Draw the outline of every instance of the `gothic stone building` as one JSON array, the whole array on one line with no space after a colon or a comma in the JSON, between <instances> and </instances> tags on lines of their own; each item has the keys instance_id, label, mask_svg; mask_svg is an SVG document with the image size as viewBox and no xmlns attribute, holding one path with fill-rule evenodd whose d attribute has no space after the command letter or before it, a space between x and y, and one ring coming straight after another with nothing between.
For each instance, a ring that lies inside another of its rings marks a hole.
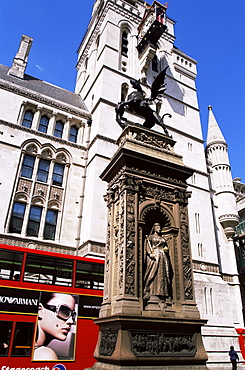
<instances>
[{"instance_id":1,"label":"gothic stone building","mask_svg":"<svg viewBox=\"0 0 245 370\"><path fill-rule=\"evenodd\" d=\"M234 228L238 221L238 217L227 151L227 145L210 106L206 154L204 148L195 81L197 73L196 66L197 62L175 46L174 20L164 17L165 30L157 42L137 47L145 35L145 27L139 27L148 5L142 0L96 0L88 27L78 51L76 91L71 92L24 74L32 41L29 36L23 36L11 68L0 65L0 90L1 104L0 111L1 157L1 195L0 236L1 243L83 256L103 256L105 248L107 211L103 197L106 192L106 185L99 177L118 148L116 142L122 130L115 120L115 108L118 102L124 100L131 91L130 79L141 79L144 92L149 95L149 88L157 74L168 65L166 76L166 90L155 108L160 114L169 113L165 118L166 127L175 141L175 152L183 157L183 163L194 171L188 182L188 189L191 193L188 209L196 302L202 318L208 320L202 331L205 348L208 354L208 368L225 369L229 360L227 352L231 344L238 348L236 328L243 328L242 307L233 241ZM130 112L125 112L128 122L143 122L142 118ZM154 130L161 131L161 126L154 126Z\"/></svg>"}]
</instances>

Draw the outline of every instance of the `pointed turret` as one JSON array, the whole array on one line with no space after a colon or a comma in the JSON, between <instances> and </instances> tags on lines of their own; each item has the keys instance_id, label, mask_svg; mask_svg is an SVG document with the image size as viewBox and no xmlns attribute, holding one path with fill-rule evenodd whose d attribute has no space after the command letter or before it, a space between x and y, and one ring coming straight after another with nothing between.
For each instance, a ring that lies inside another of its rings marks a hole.
<instances>
[{"instance_id":1,"label":"pointed turret","mask_svg":"<svg viewBox=\"0 0 245 370\"><path fill-rule=\"evenodd\" d=\"M218 216L227 237L229 238L234 235L234 228L238 222L238 215L231 173L231 169L228 154L228 147L223 135L213 113L211 105L209 108L208 129L206 150L208 163L211 168L211 181L212 187L215 192L216 205L218 206Z\"/></svg>"},{"instance_id":2,"label":"pointed turret","mask_svg":"<svg viewBox=\"0 0 245 370\"><path fill-rule=\"evenodd\" d=\"M226 145L226 142L222 133L217 122L212 110L212 106L209 105L208 108L209 112L208 123L208 128L207 143L207 147L212 144L219 143L225 143Z\"/></svg>"}]
</instances>

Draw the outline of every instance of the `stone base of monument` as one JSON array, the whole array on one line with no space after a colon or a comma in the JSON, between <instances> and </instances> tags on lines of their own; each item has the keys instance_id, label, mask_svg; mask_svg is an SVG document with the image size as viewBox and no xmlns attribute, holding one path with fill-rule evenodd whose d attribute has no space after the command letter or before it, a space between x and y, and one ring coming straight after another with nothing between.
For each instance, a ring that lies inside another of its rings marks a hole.
<instances>
[{"instance_id":1,"label":"stone base of monument","mask_svg":"<svg viewBox=\"0 0 245 370\"><path fill-rule=\"evenodd\" d=\"M203 369L207 369L206 365L207 357L202 341L201 334L201 326L205 323L199 319L189 319L145 317L118 315L94 320L100 329L98 341L94 356L98 362L91 368L94 370L104 370L157 369L169 369L173 370L182 369L191 369L196 370Z\"/></svg>"}]
</instances>

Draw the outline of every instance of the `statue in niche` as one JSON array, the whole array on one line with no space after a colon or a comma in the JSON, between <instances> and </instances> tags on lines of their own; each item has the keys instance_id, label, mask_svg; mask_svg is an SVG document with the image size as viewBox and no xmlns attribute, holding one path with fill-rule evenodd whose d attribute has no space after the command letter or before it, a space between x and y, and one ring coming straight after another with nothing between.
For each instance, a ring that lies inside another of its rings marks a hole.
<instances>
[{"instance_id":1,"label":"statue in niche","mask_svg":"<svg viewBox=\"0 0 245 370\"><path fill-rule=\"evenodd\" d=\"M116 112L116 120L120 126L124 129L127 125L127 119L123 117L126 108L131 112L139 115L145 118L145 123L144 121L143 126L150 129L156 124L160 125L163 129L166 135L169 136L169 134L163 122L165 116L168 115L171 119L171 116L168 112L161 117L149 106L156 100L160 101L160 98L166 89L164 84L166 73L168 66L157 75L151 86L151 94L150 98L146 98L144 93L142 89L140 80L130 80L131 85L135 90L128 96L128 100L118 103L117 107L115 108Z\"/></svg>"},{"instance_id":2,"label":"statue in niche","mask_svg":"<svg viewBox=\"0 0 245 370\"><path fill-rule=\"evenodd\" d=\"M147 301L152 297L158 297L159 301L165 301L167 299L172 297L172 270L169 255L169 248L167 243L165 239L162 234L161 226L159 223L155 223L152 228L151 234L146 236L144 244L145 260L144 289L144 300Z\"/></svg>"}]
</instances>

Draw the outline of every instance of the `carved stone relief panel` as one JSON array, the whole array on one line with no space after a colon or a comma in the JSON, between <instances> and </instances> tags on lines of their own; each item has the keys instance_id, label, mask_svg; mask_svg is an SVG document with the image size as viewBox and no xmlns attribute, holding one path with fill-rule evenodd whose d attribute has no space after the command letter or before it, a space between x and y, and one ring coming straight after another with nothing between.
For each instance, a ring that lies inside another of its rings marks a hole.
<instances>
[{"instance_id":1,"label":"carved stone relief panel","mask_svg":"<svg viewBox=\"0 0 245 370\"><path fill-rule=\"evenodd\" d=\"M105 259L104 278L105 283L104 286L104 292L103 301L106 302L108 301L109 295L109 289L108 291L109 284L109 280L110 260L110 251L111 231L111 226L112 208L112 204L109 204L108 207L107 229L107 236L105 252Z\"/></svg>"},{"instance_id":2,"label":"carved stone relief panel","mask_svg":"<svg viewBox=\"0 0 245 370\"><path fill-rule=\"evenodd\" d=\"M127 203L126 212L126 243L127 241L126 250L126 264L125 269L126 273L125 282L125 294L130 295L135 295L136 288L135 285L135 268L136 264L135 255L135 193L127 190L126 197L126 205Z\"/></svg>"},{"instance_id":3,"label":"carved stone relief panel","mask_svg":"<svg viewBox=\"0 0 245 370\"><path fill-rule=\"evenodd\" d=\"M101 338L100 343L99 354L105 356L111 356L113 353L115 349L118 333L118 331L108 329L104 331L101 331Z\"/></svg>"},{"instance_id":4,"label":"carved stone relief panel","mask_svg":"<svg viewBox=\"0 0 245 370\"><path fill-rule=\"evenodd\" d=\"M191 262L190 253L189 240L188 225L187 212L187 208L183 206L180 206L180 230L182 249L183 266L184 286L184 298L187 300L193 300L193 282L192 275Z\"/></svg>"},{"instance_id":5,"label":"carved stone relief panel","mask_svg":"<svg viewBox=\"0 0 245 370\"><path fill-rule=\"evenodd\" d=\"M118 277L119 261L119 202L117 201L114 205L114 214L113 233L114 245L114 249L113 272L114 273L113 280L113 296L116 296L117 292Z\"/></svg>"},{"instance_id":6,"label":"carved stone relief panel","mask_svg":"<svg viewBox=\"0 0 245 370\"><path fill-rule=\"evenodd\" d=\"M119 234L118 255L118 267L119 265L117 277L118 275L118 291L119 295L123 295L124 291L123 287L124 279L124 230L125 220L124 222L125 210L125 194L121 192L119 202Z\"/></svg>"},{"instance_id":7,"label":"carved stone relief panel","mask_svg":"<svg viewBox=\"0 0 245 370\"><path fill-rule=\"evenodd\" d=\"M193 357L196 352L196 334L168 334L163 332L151 331L130 331L131 347L132 351L137 357L141 356L154 357L167 356L169 357L182 356L186 357L189 356Z\"/></svg>"}]
</instances>

